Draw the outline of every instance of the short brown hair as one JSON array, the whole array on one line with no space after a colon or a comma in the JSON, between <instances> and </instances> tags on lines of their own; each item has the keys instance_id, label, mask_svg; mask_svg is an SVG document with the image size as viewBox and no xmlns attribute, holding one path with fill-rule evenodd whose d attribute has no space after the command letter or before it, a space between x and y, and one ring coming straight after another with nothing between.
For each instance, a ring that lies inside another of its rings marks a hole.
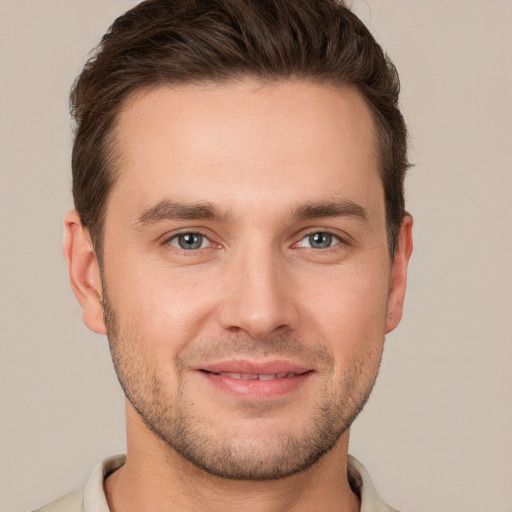
<instances>
[{"instance_id":1,"label":"short brown hair","mask_svg":"<svg viewBox=\"0 0 512 512\"><path fill-rule=\"evenodd\" d=\"M100 255L103 222L108 196L116 178L113 132L118 114L128 96L143 89L166 84L186 84L198 82L223 82L234 79L250 77L272 82L283 80L298 79L342 86L353 86L362 94L372 112L378 135L380 170L384 190L390 254L394 253L399 228L405 214L403 184L408 164L407 160L406 127L398 107L399 81L396 69L365 26L340 0L145 0L116 19L76 80L71 93L71 110L76 124L72 159L74 203L83 224L89 231L96 250Z\"/></svg>"}]
</instances>

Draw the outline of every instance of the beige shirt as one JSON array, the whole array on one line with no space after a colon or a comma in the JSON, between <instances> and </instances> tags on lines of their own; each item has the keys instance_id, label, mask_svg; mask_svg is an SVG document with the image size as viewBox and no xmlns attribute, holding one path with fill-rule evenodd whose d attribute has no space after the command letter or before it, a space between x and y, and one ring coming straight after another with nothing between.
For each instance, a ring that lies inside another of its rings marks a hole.
<instances>
[{"instance_id":1,"label":"beige shirt","mask_svg":"<svg viewBox=\"0 0 512 512\"><path fill-rule=\"evenodd\" d=\"M118 455L106 459L96 466L83 489L72 492L57 500L34 512L110 512L106 499L103 485L106 477L123 465L126 459L125 455ZM384 503L378 494L368 474L360 462L353 457L349 455L348 461L350 480L351 485L361 498L361 507L360 512L399 512Z\"/></svg>"}]
</instances>

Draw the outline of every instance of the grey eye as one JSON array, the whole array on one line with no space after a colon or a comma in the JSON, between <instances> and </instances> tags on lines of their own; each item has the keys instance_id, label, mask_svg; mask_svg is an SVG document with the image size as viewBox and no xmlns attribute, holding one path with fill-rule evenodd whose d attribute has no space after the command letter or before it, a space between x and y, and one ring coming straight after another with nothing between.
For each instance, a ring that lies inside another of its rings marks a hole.
<instances>
[{"instance_id":1,"label":"grey eye","mask_svg":"<svg viewBox=\"0 0 512 512\"><path fill-rule=\"evenodd\" d=\"M308 239L309 243L312 248L324 249L330 247L332 243L333 236L329 233L325 232L319 232L308 235Z\"/></svg>"},{"instance_id":2,"label":"grey eye","mask_svg":"<svg viewBox=\"0 0 512 512\"><path fill-rule=\"evenodd\" d=\"M328 232L323 232L319 231L319 232L312 233L304 237L297 245L299 247L311 248L316 249L327 249L341 242L340 241L339 237Z\"/></svg>"},{"instance_id":3,"label":"grey eye","mask_svg":"<svg viewBox=\"0 0 512 512\"><path fill-rule=\"evenodd\" d=\"M175 235L169 242L170 245L184 250L195 250L203 248L208 246L209 242L205 236L200 233L180 233L182 234Z\"/></svg>"}]
</instances>

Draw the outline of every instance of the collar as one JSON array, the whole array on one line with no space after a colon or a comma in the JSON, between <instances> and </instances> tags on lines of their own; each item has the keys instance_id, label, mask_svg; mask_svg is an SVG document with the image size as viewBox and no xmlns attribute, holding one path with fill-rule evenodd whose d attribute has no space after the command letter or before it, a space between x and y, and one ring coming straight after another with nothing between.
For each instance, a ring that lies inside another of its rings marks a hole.
<instances>
[{"instance_id":1,"label":"collar","mask_svg":"<svg viewBox=\"0 0 512 512\"><path fill-rule=\"evenodd\" d=\"M106 498L103 485L106 477L121 467L126 462L126 455L116 455L106 459L96 466L92 473L83 490L83 508L84 512L110 512ZM348 458L348 471L349 481L352 488L358 495L361 501L361 505L360 512L398 512L397 510L389 506L381 499L374 486L368 473L362 464L355 458L349 455Z\"/></svg>"}]
</instances>

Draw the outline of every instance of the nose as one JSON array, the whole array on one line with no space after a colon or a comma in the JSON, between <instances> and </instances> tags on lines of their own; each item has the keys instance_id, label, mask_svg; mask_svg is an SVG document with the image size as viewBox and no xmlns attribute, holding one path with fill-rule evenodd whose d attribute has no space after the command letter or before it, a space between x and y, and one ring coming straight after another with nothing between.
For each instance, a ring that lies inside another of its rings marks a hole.
<instances>
[{"instance_id":1,"label":"nose","mask_svg":"<svg viewBox=\"0 0 512 512\"><path fill-rule=\"evenodd\" d=\"M293 280L290 272L285 262L270 247L256 251L245 251L243 255L236 256L226 270L225 287L219 316L221 325L224 329L234 332L244 332L254 338L263 339L272 334L283 333L295 329L297 325L298 314L295 302Z\"/></svg>"}]
</instances>

